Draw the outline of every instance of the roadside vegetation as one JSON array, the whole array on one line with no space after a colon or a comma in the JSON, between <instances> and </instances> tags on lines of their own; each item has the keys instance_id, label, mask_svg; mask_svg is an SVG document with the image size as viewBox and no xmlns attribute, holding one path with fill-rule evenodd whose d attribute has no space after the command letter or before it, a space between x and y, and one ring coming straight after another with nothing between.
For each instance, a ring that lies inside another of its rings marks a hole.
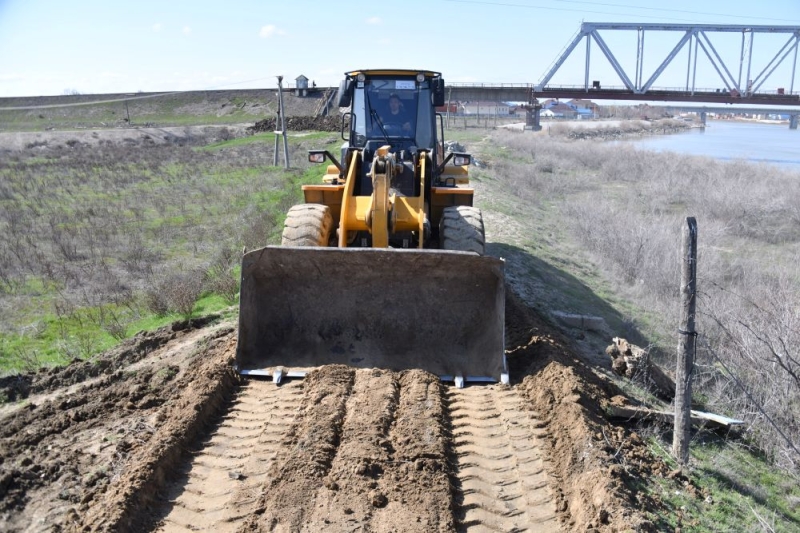
<instances>
[{"instance_id":1,"label":"roadside vegetation","mask_svg":"<svg viewBox=\"0 0 800 533\"><path fill-rule=\"evenodd\" d=\"M92 356L143 329L150 329L173 320L227 308L235 303L238 292L238 269L243 248L251 249L279 241L285 211L301 198L300 184L319 181L319 170L308 171L305 149L326 146L337 137L328 133L291 137L292 169L272 166L273 133L233 139L222 129L220 135L195 138L177 145L144 138L137 142L105 143L93 148L77 141L55 146L39 145L0 158L0 372L23 371Z\"/></svg>"},{"instance_id":2,"label":"roadside vegetation","mask_svg":"<svg viewBox=\"0 0 800 533\"><path fill-rule=\"evenodd\" d=\"M697 216L699 228L699 291L694 400L699 408L745 420L744 430L730 443L706 431L697 433L692 442L694 482L725 494L712 505L693 500L683 491L653 486L648 488L687 516L683 524L703 530L738 530L791 531L800 527L798 476L800 472L800 317L800 175L774 167L638 150L623 144L561 140L542 135L497 131L477 142L464 142L485 166L475 173L487 209L497 211L500 238L532 255L534 263L522 274L532 282L529 297L545 315L555 309L603 316L614 333L650 348L651 358L673 373L677 339L681 225L687 216ZM653 449L661 452L671 446L670 428L649 427ZM604 338L588 348L598 354L612 339ZM497 250L511 258L515 250L506 246Z\"/></svg>"}]
</instances>

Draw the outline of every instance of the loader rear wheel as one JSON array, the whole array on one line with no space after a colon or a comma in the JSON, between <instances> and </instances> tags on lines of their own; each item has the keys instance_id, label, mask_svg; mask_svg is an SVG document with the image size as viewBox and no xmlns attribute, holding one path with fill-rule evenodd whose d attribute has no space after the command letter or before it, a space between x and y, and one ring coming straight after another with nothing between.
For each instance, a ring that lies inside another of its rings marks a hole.
<instances>
[{"instance_id":1,"label":"loader rear wheel","mask_svg":"<svg viewBox=\"0 0 800 533\"><path fill-rule=\"evenodd\" d=\"M440 236L440 249L463 251L471 251L484 256L485 246L485 237L483 219L480 209L469 206L452 206L444 209L440 224L439 236Z\"/></svg>"},{"instance_id":2,"label":"loader rear wheel","mask_svg":"<svg viewBox=\"0 0 800 533\"><path fill-rule=\"evenodd\" d=\"M324 205L316 204L302 204L291 207L287 214L281 241L281 246L328 246L333 222L329 207Z\"/></svg>"}]
</instances>

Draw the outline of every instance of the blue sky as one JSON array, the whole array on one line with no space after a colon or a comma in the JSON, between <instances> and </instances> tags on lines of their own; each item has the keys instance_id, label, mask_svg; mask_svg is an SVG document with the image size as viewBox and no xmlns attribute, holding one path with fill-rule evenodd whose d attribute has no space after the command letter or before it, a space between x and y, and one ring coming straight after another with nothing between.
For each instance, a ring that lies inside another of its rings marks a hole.
<instances>
[{"instance_id":1,"label":"blue sky","mask_svg":"<svg viewBox=\"0 0 800 533\"><path fill-rule=\"evenodd\" d=\"M657 0L439 0L390 2L366 1L220 1L0 0L0 97L62 94L67 90L97 93L275 87L275 76L280 74L291 80L302 73L320 85L336 85L345 70L379 67L422 68L443 72L446 81L462 81L536 83L584 21L784 25L800 25L800 0L739 1ZM675 33L656 35L646 35L645 77L654 69L681 36ZM636 33L610 32L602 34L631 74L636 50ZM757 34L753 52L753 70L759 73L788 37ZM582 48L564 66L552 83L583 84L585 55ZM678 87L685 83L687 62L684 50L656 85ZM741 34L711 39L724 59L737 67ZM605 80L604 85L622 85L594 47L591 78ZM714 70L699 60L697 87L722 87ZM790 85L792 54L763 87ZM795 91L800 90L800 65L795 76Z\"/></svg>"}]
</instances>

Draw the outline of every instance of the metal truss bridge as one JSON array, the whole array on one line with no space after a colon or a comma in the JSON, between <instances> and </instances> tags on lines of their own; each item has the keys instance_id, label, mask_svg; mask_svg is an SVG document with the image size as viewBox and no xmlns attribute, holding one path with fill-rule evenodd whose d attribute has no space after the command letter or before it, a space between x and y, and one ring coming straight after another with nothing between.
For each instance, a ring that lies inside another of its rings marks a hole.
<instances>
[{"instance_id":1,"label":"metal truss bridge","mask_svg":"<svg viewBox=\"0 0 800 533\"><path fill-rule=\"evenodd\" d=\"M794 92L794 82L800 39L800 26L765 26L685 24L587 23L583 23L578 33L555 61L538 84L534 85L534 94L546 97L579 98L671 101L734 104L800 105L800 95ZM645 35L654 32L681 32L682 36L649 77L644 77ZM636 62L634 72L626 72L601 35L602 30L637 32ZM555 87L547 84L584 39L586 48L584 85L575 87ZM756 34L783 34L789 38L756 76L752 59ZM592 58L591 49L593 41L624 85L620 87L603 87L598 79L590 82L589 75ZM655 84L685 46L689 52L684 86L677 88L658 88ZM723 33L741 33L741 43L737 65L729 65L721 57L710 36ZM697 60L702 51L717 74L724 89L704 89L696 87ZM792 58L791 76L776 83L781 89L770 91L761 90L764 84L791 54Z\"/></svg>"},{"instance_id":2,"label":"metal truss bridge","mask_svg":"<svg viewBox=\"0 0 800 533\"><path fill-rule=\"evenodd\" d=\"M448 83L451 100L494 100L525 101L534 104L538 98L597 99L763 105L800 106L800 91L795 91L795 76L800 45L800 26L768 26L738 25L603 23L582 23L575 36L554 61L537 84L512 84ZM618 31L637 32L636 62L633 72L626 71L601 35L601 31ZM585 60L584 83L580 85L557 86L549 84L551 80L582 42L585 41ZM678 41L665 57L648 57L648 63L654 60L659 61L658 67L645 78L645 36L654 32L679 32ZM756 34L782 34L787 36L786 42L754 77L757 68L752 60ZM660 77L673 62L677 62L676 56L687 46L689 50L685 82L682 87L667 87L656 85ZM737 64L726 64L710 38L719 33L741 33L741 42ZM713 89L696 87L697 64L700 53L706 56L719 78L719 85ZM604 84L597 80L590 80L590 67L598 58L609 63L622 85ZM774 72L791 55L791 76L787 79L773 80L773 85L784 89L770 90L761 89ZM592 42L600 50L600 54L592 54Z\"/></svg>"}]
</instances>

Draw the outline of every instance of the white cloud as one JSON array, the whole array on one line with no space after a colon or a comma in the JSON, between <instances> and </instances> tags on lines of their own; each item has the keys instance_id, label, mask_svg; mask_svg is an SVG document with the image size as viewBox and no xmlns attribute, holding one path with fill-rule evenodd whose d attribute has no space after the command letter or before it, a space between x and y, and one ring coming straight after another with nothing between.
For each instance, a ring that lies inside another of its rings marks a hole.
<instances>
[{"instance_id":1,"label":"white cloud","mask_svg":"<svg viewBox=\"0 0 800 533\"><path fill-rule=\"evenodd\" d=\"M366 19L366 23L370 25L378 25L382 24L382 20L380 17L376 16L369 17L371 18Z\"/></svg>"},{"instance_id":2,"label":"white cloud","mask_svg":"<svg viewBox=\"0 0 800 533\"><path fill-rule=\"evenodd\" d=\"M190 35L192 30L191 29L189 26L184 26L183 30L182 31L184 35Z\"/></svg>"},{"instance_id":3,"label":"white cloud","mask_svg":"<svg viewBox=\"0 0 800 533\"><path fill-rule=\"evenodd\" d=\"M153 24L152 29L153 32L159 32L161 31L163 27L162 23L158 22L160 23L157 23Z\"/></svg>"},{"instance_id":4,"label":"white cloud","mask_svg":"<svg viewBox=\"0 0 800 533\"><path fill-rule=\"evenodd\" d=\"M270 24L262 27L258 35L262 38L269 38L275 35L286 35L285 31L272 24Z\"/></svg>"}]
</instances>

